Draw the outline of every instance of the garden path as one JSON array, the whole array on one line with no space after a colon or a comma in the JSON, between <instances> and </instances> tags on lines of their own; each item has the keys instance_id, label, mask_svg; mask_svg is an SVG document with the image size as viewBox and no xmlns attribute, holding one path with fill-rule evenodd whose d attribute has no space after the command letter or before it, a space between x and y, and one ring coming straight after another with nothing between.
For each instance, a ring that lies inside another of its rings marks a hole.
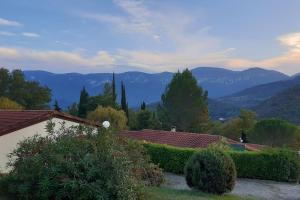
<instances>
[{"instance_id":1,"label":"garden path","mask_svg":"<svg viewBox=\"0 0 300 200\"><path fill-rule=\"evenodd\" d=\"M242 197L251 197L256 199L273 200L300 200L300 184L292 184L279 182L259 180L253 179L237 179L237 181L234 190L230 193ZM169 173L166 173L165 176L166 181L163 186L165 187L182 190L188 190L190 189L187 185L183 176L181 176Z\"/></svg>"}]
</instances>

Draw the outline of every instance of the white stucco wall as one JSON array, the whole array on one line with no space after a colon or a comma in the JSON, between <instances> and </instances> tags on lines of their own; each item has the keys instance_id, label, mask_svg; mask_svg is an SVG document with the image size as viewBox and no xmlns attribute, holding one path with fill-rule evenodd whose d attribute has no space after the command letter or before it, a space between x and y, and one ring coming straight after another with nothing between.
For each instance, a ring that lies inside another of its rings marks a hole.
<instances>
[{"instance_id":1,"label":"white stucco wall","mask_svg":"<svg viewBox=\"0 0 300 200\"><path fill-rule=\"evenodd\" d=\"M7 172L10 170L6 168L6 165L8 161L7 155L11 152L16 148L18 143L26 138L33 136L37 134L44 136L47 134L45 128L49 120L47 120L25 128L10 133L2 136L0 136L0 172ZM59 129L61 127L60 123L64 123L64 124L66 128L72 126L77 126L80 124L73 122L64 120L56 118L53 118L51 121L55 123L55 129Z\"/></svg>"}]
</instances>

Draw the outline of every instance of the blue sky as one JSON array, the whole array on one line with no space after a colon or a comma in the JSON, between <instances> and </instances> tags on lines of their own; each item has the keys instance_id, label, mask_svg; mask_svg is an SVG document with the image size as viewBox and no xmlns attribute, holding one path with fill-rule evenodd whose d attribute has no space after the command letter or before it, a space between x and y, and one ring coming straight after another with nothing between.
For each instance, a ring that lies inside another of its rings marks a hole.
<instances>
[{"instance_id":1,"label":"blue sky","mask_svg":"<svg viewBox=\"0 0 300 200\"><path fill-rule=\"evenodd\" d=\"M136 70L148 72L174 71L188 67L209 66L240 70L252 67L262 67L281 71L288 74L300 73L300 0L188 0L184 1L178 0L84 0L0 0L0 65L11 69L18 68L25 70L45 70L58 73L71 72L91 73L96 72L121 72L131 70Z\"/></svg>"}]
</instances>

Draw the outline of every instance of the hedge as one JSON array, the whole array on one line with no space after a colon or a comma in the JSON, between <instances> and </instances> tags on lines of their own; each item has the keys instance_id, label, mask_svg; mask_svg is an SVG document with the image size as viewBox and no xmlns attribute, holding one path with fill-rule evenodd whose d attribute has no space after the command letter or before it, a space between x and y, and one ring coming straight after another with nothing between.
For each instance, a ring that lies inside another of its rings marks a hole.
<instances>
[{"instance_id":1,"label":"hedge","mask_svg":"<svg viewBox=\"0 0 300 200\"><path fill-rule=\"evenodd\" d=\"M246 178L268 180L280 181L289 182L298 182L300 178L300 159L299 155L295 152L281 149L276 149L274 150L269 150L258 152L236 152L232 151L228 152L233 159L236 167L237 173L238 178ZM198 149L182 148L174 147L166 145L148 143L144 143L144 147L145 147L153 162L161 167L164 171L179 174L183 174L184 167L188 159L197 151L202 151Z\"/></svg>"}]
</instances>

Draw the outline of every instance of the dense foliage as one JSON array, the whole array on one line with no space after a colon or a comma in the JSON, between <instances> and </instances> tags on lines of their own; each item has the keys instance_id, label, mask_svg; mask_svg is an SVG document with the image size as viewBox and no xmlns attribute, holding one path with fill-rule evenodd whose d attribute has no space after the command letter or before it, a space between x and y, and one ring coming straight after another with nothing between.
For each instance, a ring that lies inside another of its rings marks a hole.
<instances>
[{"instance_id":1,"label":"dense foliage","mask_svg":"<svg viewBox=\"0 0 300 200\"><path fill-rule=\"evenodd\" d=\"M252 129L256 123L256 115L254 112L247 110L241 110L239 116L227 122L220 126L219 125L219 130L217 130L218 133L228 138L238 141L241 137L243 133L247 135L249 135L249 133Z\"/></svg>"},{"instance_id":2,"label":"dense foliage","mask_svg":"<svg viewBox=\"0 0 300 200\"><path fill-rule=\"evenodd\" d=\"M145 157L138 146L130 144L123 140L121 141L108 132L95 133L94 131L81 128L69 129L61 128L60 132L50 131L49 137L42 137L36 136L27 139L20 143L18 148L14 150L10 156L11 160L9 165L12 170L9 174L0 179L1 192L12 195L20 199L99 199L103 200L114 199L131 200L143 198L141 187L142 185L141 178L150 185L159 185L162 180L162 175L161 170L154 165L143 159ZM82 131L86 132L86 135L79 135Z\"/></svg>"},{"instance_id":3,"label":"dense foliage","mask_svg":"<svg viewBox=\"0 0 300 200\"><path fill-rule=\"evenodd\" d=\"M271 119L267 120L263 120L257 123L254 128L251 132L250 137L251 141L255 143L263 144L274 147L289 147L294 148L299 150L300 148L300 131L298 127L285 121L276 119Z\"/></svg>"},{"instance_id":4,"label":"dense foliage","mask_svg":"<svg viewBox=\"0 0 300 200\"><path fill-rule=\"evenodd\" d=\"M93 111L88 114L87 118L94 121L101 123L104 121L108 121L110 122L112 127L116 130L123 130L127 128L127 119L124 111L120 110L120 111L114 109L110 107L105 107L99 106Z\"/></svg>"},{"instance_id":5,"label":"dense foliage","mask_svg":"<svg viewBox=\"0 0 300 200\"><path fill-rule=\"evenodd\" d=\"M200 190L206 192L212 193L221 194L232 191L234 187L236 178L236 172L235 165L231 157L222 151L215 148L209 148L204 150L197 152L190 157L185 166L185 175L186 181L189 187Z\"/></svg>"},{"instance_id":6,"label":"dense foliage","mask_svg":"<svg viewBox=\"0 0 300 200\"><path fill-rule=\"evenodd\" d=\"M22 110L23 108L22 106L15 102L5 97L0 97L0 111L1 109L6 110Z\"/></svg>"},{"instance_id":7,"label":"dense foliage","mask_svg":"<svg viewBox=\"0 0 300 200\"><path fill-rule=\"evenodd\" d=\"M174 75L170 83L167 87L165 93L161 96L162 103L158 108L158 112L164 129L169 130L172 126L176 126L177 130L181 131L200 132L203 124L207 123L208 119L207 92L197 85L197 80L195 79L190 71L186 69L182 73L178 72Z\"/></svg>"},{"instance_id":8,"label":"dense foliage","mask_svg":"<svg viewBox=\"0 0 300 200\"><path fill-rule=\"evenodd\" d=\"M140 110L136 115L136 127L131 127L134 129L140 130L145 129L161 129L161 124L157 117L155 113L145 109L144 110Z\"/></svg>"},{"instance_id":9,"label":"dense foliage","mask_svg":"<svg viewBox=\"0 0 300 200\"><path fill-rule=\"evenodd\" d=\"M103 92L100 94L94 96L90 96L87 90L86 90L84 86L80 93L79 103L74 103L68 107L67 111L70 114L81 117L82 118L86 118L88 113L88 112L93 111L99 106L106 107L111 107L117 109L119 109L119 107L116 100L117 96L115 86L115 79L113 74L113 79L112 83L105 83L103 88Z\"/></svg>"},{"instance_id":10,"label":"dense foliage","mask_svg":"<svg viewBox=\"0 0 300 200\"><path fill-rule=\"evenodd\" d=\"M260 179L282 181L286 181L295 182L300 178L299 174L300 166L300 158L297 152L290 151L286 150L275 150L271 151L251 152L242 152L230 151L229 153L233 160L235 164L237 172L237 176L240 178L247 178ZM183 174L185 165L189 158L196 152L201 150L186 148L179 148L166 145L154 144L149 143L145 143L144 145L151 158L152 161L157 164L163 169L168 172L179 174Z\"/></svg>"},{"instance_id":11,"label":"dense foliage","mask_svg":"<svg viewBox=\"0 0 300 200\"><path fill-rule=\"evenodd\" d=\"M40 109L47 108L49 103L51 99L51 91L49 88L40 86L38 82L32 81L26 81L23 72L19 70L14 70L10 72L6 69L0 67L0 97L6 97L13 101L14 101L26 109Z\"/></svg>"}]
</instances>

